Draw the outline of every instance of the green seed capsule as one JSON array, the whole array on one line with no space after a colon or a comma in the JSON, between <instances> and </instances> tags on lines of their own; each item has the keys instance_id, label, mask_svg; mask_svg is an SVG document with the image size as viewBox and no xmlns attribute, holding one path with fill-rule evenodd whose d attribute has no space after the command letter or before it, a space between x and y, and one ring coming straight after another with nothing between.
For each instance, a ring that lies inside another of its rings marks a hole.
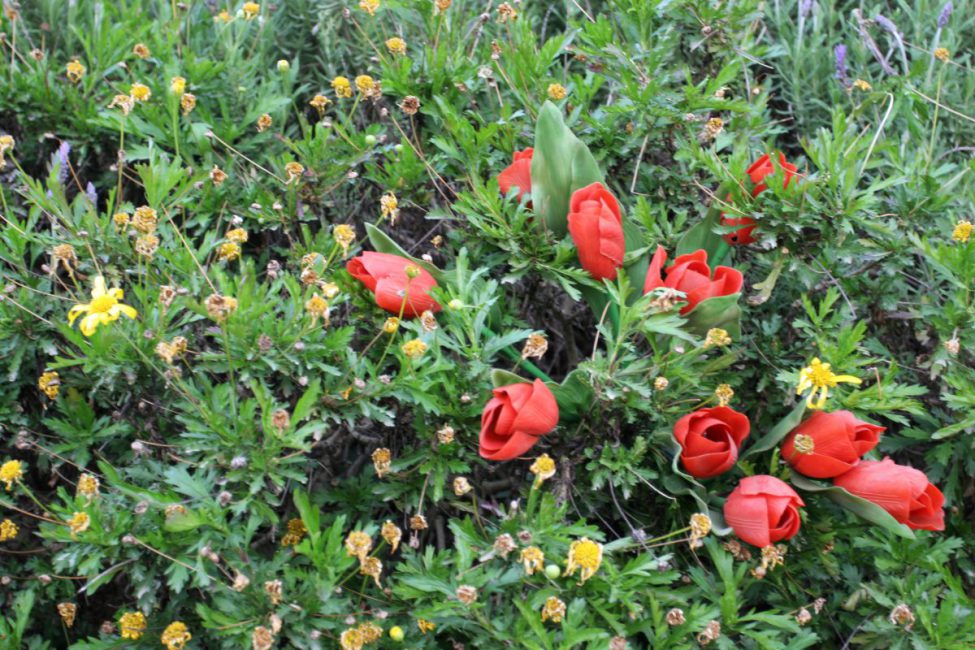
<instances>
[{"instance_id":1,"label":"green seed capsule","mask_svg":"<svg viewBox=\"0 0 975 650\"><path fill-rule=\"evenodd\" d=\"M550 579L554 580L560 577L561 573L561 570L559 566L554 564L550 564L545 567L545 575Z\"/></svg>"}]
</instances>

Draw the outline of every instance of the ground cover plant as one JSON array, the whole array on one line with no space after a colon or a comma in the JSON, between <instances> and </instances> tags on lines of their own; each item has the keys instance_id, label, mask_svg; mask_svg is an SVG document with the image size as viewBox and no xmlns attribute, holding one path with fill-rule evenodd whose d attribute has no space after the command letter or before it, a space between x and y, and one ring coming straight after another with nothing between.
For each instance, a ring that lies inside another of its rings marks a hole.
<instances>
[{"instance_id":1,"label":"ground cover plant","mask_svg":"<svg viewBox=\"0 0 975 650\"><path fill-rule=\"evenodd\" d=\"M975 39L972 3L652 0L477 2L470 0L281 0L277 2L4 0L0 29L0 329L0 648L254 648L530 648L970 648L975 646L975 409L975 236L975 73L969 48Z\"/></svg>"}]
</instances>

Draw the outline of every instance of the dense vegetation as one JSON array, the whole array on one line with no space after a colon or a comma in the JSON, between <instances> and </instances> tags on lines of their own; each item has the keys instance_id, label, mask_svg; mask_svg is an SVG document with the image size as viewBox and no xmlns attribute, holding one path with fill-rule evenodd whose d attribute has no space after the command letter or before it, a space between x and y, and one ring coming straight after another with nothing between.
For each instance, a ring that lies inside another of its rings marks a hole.
<instances>
[{"instance_id":1,"label":"dense vegetation","mask_svg":"<svg viewBox=\"0 0 975 650\"><path fill-rule=\"evenodd\" d=\"M278 2L3 0L0 36L0 351L5 383L0 395L0 648L532 648L971 648L975 643L975 363L975 146L974 7L973 3L653 0L484 3L471 0L282 0Z\"/></svg>"}]
</instances>

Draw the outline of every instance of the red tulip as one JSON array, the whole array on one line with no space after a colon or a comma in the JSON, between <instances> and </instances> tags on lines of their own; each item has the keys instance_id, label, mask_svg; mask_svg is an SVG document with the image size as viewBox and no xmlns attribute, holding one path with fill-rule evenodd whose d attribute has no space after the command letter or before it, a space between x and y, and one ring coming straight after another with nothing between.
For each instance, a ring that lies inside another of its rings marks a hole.
<instances>
[{"instance_id":1,"label":"red tulip","mask_svg":"<svg viewBox=\"0 0 975 650\"><path fill-rule=\"evenodd\" d=\"M794 429L786 439L781 450L782 456L795 470L804 475L815 478L832 478L851 470L865 453L877 446L880 435L886 428L860 421L849 411L826 412L818 410ZM796 449L795 440L797 435L807 436L812 444L812 452L802 454Z\"/></svg>"},{"instance_id":2,"label":"red tulip","mask_svg":"<svg viewBox=\"0 0 975 650\"><path fill-rule=\"evenodd\" d=\"M441 307L429 294L429 290L437 286L437 282L429 272L408 259L397 255L374 252L365 252L349 261L346 266L347 271L373 292L378 306L391 313L409 318L413 318L427 310L434 312L440 311ZM408 268L415 277L409 277Z\"/></svg>"},{"instance_id":3,"label":"red tulip","mask_svg":"<svg viewBox=\"0 0 975 650\"><path fill-rule=\"evenodd\" d=\"M568 219L568 229L577 248L581 265L597 280L607 279L612 280L616 278L618 268L622 266L625 249L625 244L620 210L616 199L602 183L596 182L574 192L570 199Z\"/></svg>"},{"instance_id":4,"label":"red tulip","mask_svg":"<svg viewBox=\"0 0 975 650\"><path fill-rule=\"evenodd\" d=\"M745 227L723 235L726 242L731 245L741 245L753 243L757 241L752 234L756 225L756 221L749 217L728 217L722 213L721 224L725 226L733 226L740 225ZM747 173L753 185L752 195L753 199L768 188L763 179L775 172L774 163L769 155L765 154L748 168ZM797 166L787 162L783 154L779 153L779 165L783 168L785 175L784 187L787 187L797 171Z\"/></svg>"},{"instance_id":5,"label":"red tulip","mask_svg":"<svg viewBox=\"0 0 975 650\"><path fill-rule=\"evenodd\" d=\"M539 437L548 433L557 425L559 418L558 406L553 394L541 380L537 379L532 383L517 383L493 389L493 397L486 405L482 414L479 454L489 460L503 461L512 459L525 453L538 441Z\"/></svg>"},{"instance_id":6,"label":"red tulip","mask_svg":"<svg viewBox=\"0 0 975 650\"><path fill-rule=\"evenodd\" d=\"M944 497L940 490L930 482L924 473L916 469L896 464L889 457L881 461L862 461L850 471L834 479L834 484L853 494L868 500L883 508L899 522L912 528L937 531L944 530Z\"/></svg>"},{"instance_id":7,"label":"red tulip","mask_svg":"<svg viewBox=\"0 0 975 650\"><path fill-rule=\"evenodd\" d=\"M742 479L732 493L727 497L724 507L724 516L727 524L731 526L738 537L749 544L763 548L779 541L789 539L799 531L801 523L798 507L804 506L804 502L792 488L778 478L766 475L757 475Z\"/></svg>"},{"instance_id":8,"label":"red tulip","mask_svg":"<svg viewBox=\"0 0 975 650\"><path fill-rule=\"evenodd\" d=\"M680 457L682 464L688 473L699 478L708 478L724 473L736 463L741 443L749 436L750 424L747 416L725 405L711 408L703 408L682 417L674 424L673 435L682 450Z\"/></svg>"},{"instance_id":9,"label":"red tulip","mask_svg":"<svg viewBox=\"0 0 975 650\"><path fill-rule=\"evenodd\" d=\"M506 196L513 187L517 187L519 191L517 198L519 203L525 195L531 193L531 166L533 154L533 148L528 148L521 151L515 151L513 158L513 163L499 174L498 181L501 192Z\"/></svg>"},{"instance_id":10,"label":"red tulip","mask_svg":"<svg viewBox=\"0 0 975 650\"><path fill-rule=\"evenodd\" d=\"M659 245L651 261L646 278L644 289L644 295L659 287L665 287L678 290L686 294L687 303L681 310L681 314L687 314L702 301L709 298L730 295L740 292L743 284L743 276L738 270L720 265L712 271L707 263L707 252L701 249L690 254L678 256L662 276L661 271L667 259L667 252Z\"/></svg>"}]
</instances>

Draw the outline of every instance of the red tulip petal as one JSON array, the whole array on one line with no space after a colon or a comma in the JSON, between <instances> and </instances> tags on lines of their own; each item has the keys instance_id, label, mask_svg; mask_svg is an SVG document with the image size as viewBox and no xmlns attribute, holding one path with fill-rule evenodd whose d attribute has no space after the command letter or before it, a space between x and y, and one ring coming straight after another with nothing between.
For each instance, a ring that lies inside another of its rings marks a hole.
<instances>
[{"instance_id":1,"label":"red tulip petal","mask_svg":"<svg viewBox=\"0 0 975 650\"><path fill-rule=\"evenodd\" d=\"M724 515L726 523L733 528L736 535L745 542L761 548L767 546L771 543L769 530L767 504L765 499L761 497L748 496L741 493L740 486L727 498L724 507Z\"/></svg>"},{"instance_id":2,"label":"red tulip petal","mask_svg":"<svg viewBox=\"0 0 975 650\"><path fill-rule=\"evenodd\" d=\"M558 406L554 396L548 387L541 380L537 379L532 384L532 392L529 399L520 408L514 426L516 431L536 436L540 436L549 433L557 425L559 417Z\"/></svg>"},{"instance_id":3,"label":"red tulip petal","mask_svg":"<svg viewBox=\"0 0 975 650\"><path fill-rule=\"evenodd\" d=\"M661 274L663 266L666 262L667 258L667 252L663 247L658 245L654 255L650 262L644 285L644 295L659 287L664 286L664 282Z\"/></svg>"},{"instance_id":4,"label":"red tulip petal","mask_svg":"<svg viewBox=\"0 0 975 650\"><path fill-rule=\"evenodd\" d=\"M488 460L499 461L505 461L514 459L524 454L536 444L538 437L519 432L515 432L505 443L501 448L495 450L482 446L479 451L480 455Z\"/></svg>"}]
</instances>

